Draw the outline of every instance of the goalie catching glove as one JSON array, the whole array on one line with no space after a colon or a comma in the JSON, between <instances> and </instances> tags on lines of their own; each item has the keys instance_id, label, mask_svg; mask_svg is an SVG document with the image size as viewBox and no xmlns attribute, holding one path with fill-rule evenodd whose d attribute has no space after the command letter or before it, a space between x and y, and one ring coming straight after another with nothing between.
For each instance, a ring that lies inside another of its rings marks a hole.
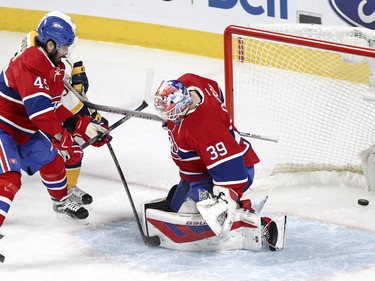
<instances>
[{"instance_id":1,"label":"goalie catching glove","mask_svg":"<svg viewBox=\"0 0 375 281\"><path fill-rule=\"evenodd\" d=\"M91 145L98 147L99 147L109 142L112 138L109 134L109 128L105 124L94 119L90 116L82 116L78 115L78 119L76 123L75 130L71 133L75 137L80 137L86 142L95 137L98 135L103 135L103 137L98 139L98 140Z\"/></svg>"},{"instance_id":2,"label":"goalie catching glove","mask_svg":"<svg viewBox=\"0 0 375 281\"><path fill-rule=\"evenodd\" d=\"M203 218L214 233L219 237L223 237L229 233L235 219L237 204L238 195L231 189L218 186L213 186L213 195L210 195L210 198L197 202L196 206Z\"/></svg>"},{"instance_id":3,"label":"goalie catching glove","mask_svg":"<svg viewBox=\"0 0 375 281\"><path fill-rule=\"evenodd\" d=\"M82 148L75 142L71 134L65 130L63 132L56 135L54 137L52 141L53 146L59 150L66 163L69 165L73 165L82 160L83 154Z\"/></svg>"}]
</instances>

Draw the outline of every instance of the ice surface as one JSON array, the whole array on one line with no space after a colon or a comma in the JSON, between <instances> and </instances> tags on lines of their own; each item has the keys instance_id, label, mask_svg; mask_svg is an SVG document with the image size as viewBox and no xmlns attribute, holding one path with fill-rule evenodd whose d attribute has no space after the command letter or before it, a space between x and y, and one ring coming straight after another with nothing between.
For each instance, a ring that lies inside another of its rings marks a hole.
<instances>
[{"instance_id":1,"label":"ice surface","mask_svg":"<svg viewBox=\"0 0 375 281\"><path fill-rule=\"evenodd\" d=\"M269 199L262 212L271 216L281 216L288 213L287 242L284 251L272 252L265 250L259 252L239 251L230 251L199 253L180 252L159 248L148 248L141 240L126 193L107 148L86 148L79 186L93 195L95 199L86 225L62 218L57 218L53 211L51 202L37 175L30 177L24 175L22 188L15 199L6 221L0 231L5 236L0 242L0 250L6 257L5 263L0 265L0 280L87 280L91 281L114 280L174 280L178 281L197 280L217 281L226 280L372 280L375 273L375 194L365 190L363 177L325 172L305 173L277 176L266 179L255 179L252 189L247 195L255 200L269 194ZM74 55L74 60L84 60L90 81L89 97L93 102L127 108L135 108L142 99L146 73L150 67L155 71L153 87L154 91L162 79L173 79L189 71L216 79L223 85L223 61L131 46L79 40ZM167 136L159 123L133 118L114 130L112 145L123 169L137 208L142 202L165 196L168 190L178 179L177 169L170 159ZM0 63L4 67L16 50L23 35L18 33L0 32ZM369 206L364 207L357 204L358 197L370 199ZM112 122L122 118L112 114L103 114ZM154 113L151 107L145 111Z\"/></svg>"}]
</instances>

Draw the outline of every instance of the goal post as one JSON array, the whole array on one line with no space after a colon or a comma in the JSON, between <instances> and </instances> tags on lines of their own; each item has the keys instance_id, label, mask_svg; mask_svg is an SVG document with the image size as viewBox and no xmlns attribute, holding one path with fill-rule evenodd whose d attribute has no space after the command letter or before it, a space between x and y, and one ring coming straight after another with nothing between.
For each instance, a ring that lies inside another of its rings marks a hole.
<instances>
[{"instance_id":1,"label":"goal post","mask_svg":"<svg viewBox=\"0 0 375 281\"><path fill-rule=\"evenodd\" d=\"M296 25L274 25L228 26L224 33L224 51L226 107L236 126L241 131L247 131L271 136L279 140L277 144L253 140L251 142L261 161L257 168L259 175L289 172L324 170L348 171L358 173L362 172L358 153L375 143L375 104L364 100L363 95L375 96L375 31L351 27L330 27L318 25L300 24Z\"/></svg>"}]
</instances>

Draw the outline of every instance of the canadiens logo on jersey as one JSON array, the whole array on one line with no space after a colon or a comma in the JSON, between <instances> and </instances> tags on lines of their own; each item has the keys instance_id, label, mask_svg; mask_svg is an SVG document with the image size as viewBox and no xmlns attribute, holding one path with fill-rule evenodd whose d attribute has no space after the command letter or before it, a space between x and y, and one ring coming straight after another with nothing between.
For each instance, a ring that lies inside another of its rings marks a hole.
<instances>
[{"instance_id":1,"label":"canadiens logo on jersey","mask_svg":"<svg viewBox=\"0 0 375 281\"><path fill-rule=\"evenodd\" d=\"M18 163L17 159L13 158L10 158L9 161L10 164L18 164Z\"/></svg>"},{"instance_id":2,"label":"canadiens logo on jersey","mask_svg":"<svg viewBox=\"0 0 375 281\"><path fill-rule=\"evenodd\" d=\"M180 156L178 154L179 148L177 144L174 139L172 132L169 130L168 129L169 141L170 147L170 151L172 155L173 159L180 159Z\"/></svg>"},{"instance_id":3,"label":"canadiens logo on jersey","mask_svg":"<svg viewBox=\"0 0 375 281\"><path fill-rule=\"evenodd\" d=\"M61 81L63 81L65 76L65 70L60 68L61 67L56 67L54 77L54 82L58 81L57 80L57 77L60 76L61 76Z\"/></svg>"},{"instance_id":4,"label":"canadiens logo on jersey","mask_svg":"<svg viewBox=\"0 0 375 281\"><path fill-rule=\"evenodd\" d=\"M219 94L215 91L214 87L210 84L208 84L209 86L209 91L206 90L209 95L210 93L217 98L219 98Z\"/></svg>"}]
</instances>

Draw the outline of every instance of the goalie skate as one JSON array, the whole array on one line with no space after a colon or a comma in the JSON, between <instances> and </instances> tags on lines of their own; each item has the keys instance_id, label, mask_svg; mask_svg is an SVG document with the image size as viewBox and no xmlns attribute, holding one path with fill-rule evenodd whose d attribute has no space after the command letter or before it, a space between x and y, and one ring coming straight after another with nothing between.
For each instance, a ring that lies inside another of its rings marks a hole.
<instances>
[{"instance_id":1,"label":"goalie skate","mask_svg":"<svg viewBox=\"0 0 375 281\"><path fill-rule=\"evenodd\" d=\"M263 245L266 245L272 251L280 250L284 248L285 247L286 235L285 236L287 216L286 215L281 217L275 218L273 216L272 223L266 220L265 222L263 217L262 220L262 227L263 225L262 234L262 239Z\"/></svg>"}]
</instances>

